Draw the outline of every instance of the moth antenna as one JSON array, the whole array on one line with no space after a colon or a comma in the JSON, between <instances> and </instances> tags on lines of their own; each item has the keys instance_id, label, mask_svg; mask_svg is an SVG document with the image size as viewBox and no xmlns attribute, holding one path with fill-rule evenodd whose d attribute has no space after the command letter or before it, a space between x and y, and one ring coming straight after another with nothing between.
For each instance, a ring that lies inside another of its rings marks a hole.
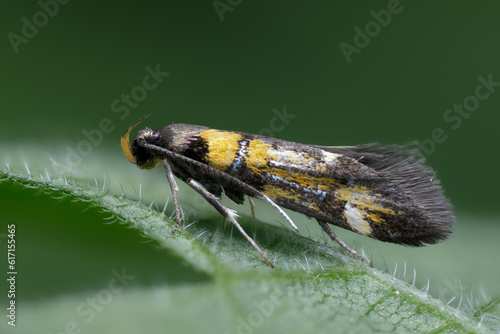
<instances>
[{"instance_id":1,"label":"moth antenna","mask_svg":"<svg viewBox=\"0 0 500 334\"><path fill-rule=\"evenodd\" d=\"M131 126L128 129L123 135L121 138L121 147L124 154L129 161L134 164L138 164L135 156L133 155L130 143L129 136L130 132L141 122L145 119L151 116L153 114L150 114L143 117L137 121Z\"/></svg>"}]
</instances>

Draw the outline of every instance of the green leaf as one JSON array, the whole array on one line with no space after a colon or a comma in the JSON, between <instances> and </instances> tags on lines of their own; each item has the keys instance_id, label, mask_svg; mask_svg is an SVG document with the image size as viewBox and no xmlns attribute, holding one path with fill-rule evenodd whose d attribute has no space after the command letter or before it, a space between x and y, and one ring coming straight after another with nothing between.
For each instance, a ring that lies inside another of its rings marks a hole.
<instances>
[{"instance_id":1,"label":"green leaf","mask_svg":"<svg viewBox=\"0 0 500 334\"><path fill-rule=\"evenodd\" d=\"M282 332L286 333L359 332L375 331L394 332L484 332L489 329L478 321L482 314L471 315L449 306L410 284L341 253L332 244L320 243L295 233L288 228L264 223L256 224L254 219L244 216L240 218L241 224L265 251L277 268L271 269L237 231L228 226L222 230L221 219L194 194L185 187L181 187L181 202L186 213L183 227L174 234L170 233L175 221L167 217L172 211L171 205L162 213L170 189L161 170L146 173L120 159L96 152L85 168L66 168L61 162L43 155L43 150L28 150L23 154L31 159L6 158L7 163L0 175L2 192L24 187L23 193L37 192L24 197L36 203L52 196L64 202L72 216L81 215L81 202L100 212L101 225L104 217L109 221L123 223L117 228L131 227L167 250L166 258L179 259L163 262L159 257L154 266L188 267L183 272L185 277L174 284L135 284L142 272L131 272L129 267L110 267L104 282L80 291L44 298L27 298L18 302L17 330L25 332L55 332L128 333L163 331L177 332L230 333ZM258 218L271 221L273 216L259 211ZM100 252L100 257L114 252L110 249ZM486 311L496 303L490 303L482 308ZM84 276L88 274L77 270L77 275ZM13 330L4 321L3 328ZM73 224L71 217L64 224ZM39 214L46 210L41 205Z\"/></svg>"}]
</instances>

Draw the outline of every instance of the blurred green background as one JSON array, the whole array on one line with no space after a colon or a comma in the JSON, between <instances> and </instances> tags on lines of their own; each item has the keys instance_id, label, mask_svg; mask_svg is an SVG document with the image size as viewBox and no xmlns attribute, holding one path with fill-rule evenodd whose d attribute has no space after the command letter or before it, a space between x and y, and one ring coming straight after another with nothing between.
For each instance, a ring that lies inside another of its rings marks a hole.
<instances>
[{"instance_id":1,"label":"blurred green background","mask_svg":"<svg viewBox=\"0 0 500 334\"><path fill-rule=\"evenodd\" d=\"M398 6L386 1L355 2L243 1L222 13L217 12L212 1L122 1L118 2L72 1L54 6L54 2L44 0L53 16L36 15L44 7L35 1L4 1L0 6L0 18L3 39L0 45L1 63L0 135L2 156L16 156L16 147L42 146L52 155L56 147L62 157L87 139L82 131L96 131L104 118L109 119L108 131L81 161L80 168L91 162L95 151L108 151L121 158L118 139L128 126L144 115L152 113L146 124L156 129L173 122L199 124L215 128L267 134L271 131L275 137L305 143L324 145L352 145L370 142L401 143L417 140L429 142L433 132L440 128L446 139L436 144L428 156L428 163L435 168L459 218L463 216L453 240L420 250L388 246L384 259L405 261L401 254L415 254L411 262L425 270L434 250L440 249L442 262L434 265L434 273L422 271L424 283L428 277L446 278L450 282L465 275L460 268L477 263L485 264L474 271L488 292L496 287L487 266L498 268L498 260L488 261L490 256L498 254L495 238L498 234L500 197L497 157L500 91L498 86L466 116L444 119L447 111L455 104L472 103L481 77L500 83L499 3L491 1L401 1ZM103 215L93 211L78 214L81 210L77 206L66 212L53 200L26 189L0 184L2 225L16 219L20 241L26 238L20 249L26 282L19 295L28 300L99 287L97 282L109 280L109 270L125 257L134 271L143 273L138 282L145 285L199 281L207 278L181 266L153 244L145 244L137 232L116 225L102 226ZM395 12L386 26L368 32L373 36L347 58L341 48L341 42L356 47L356 27L361 29L389 6ZM169 73L153 90L143 90L143 79L149 73L147 67ZM44 285L25 276L36 275L38 270L53 270L64 278ZM56 268L70 259L85 272L85 279L78 273ZM284 124L274 120L285 109L290 116ZM101 248L108 249L111 258L108 263L99 256ZM36 19L39 24L36 33L25 24ZM93 224L86 241L79 245L78 239ZM35 213L48 207L52 213L47 217ZM360 238L359 243L378 247L377 243ZM129 107L122 99L124 95L132 95ZM446 248L454 239L457 244L452 252ZM474 287L472 273L466 286ZM23 39L23 31L34 36ZM177 265L159 266L163 262ZM463 254L450 254L461 249ZM353 241L350 233L346 242Z\"/></svg>"},{"instance_id":2,"label":"blurred green background","mask_svg":"<svg viewBox=\"0 0 500 334\"><path fill-rule=\"evenodd\" d=\"M101 118L109 118L117 129L104 137L104 144L116 146L117 137L138 118L150 113L155 115L147 122L150 127L161 127L174 121L255 133L270 126L273 107L282 110L283 106L296 117L275 136L299 142L327 145L350 145L369 142L398 143L429 138L433 129L442 128L448 137L429 158L429 163L436 168L448 195L457 208L477 212L497 212L500 200L498 168L492 146L498 143L497 128L500 116L496 109L500 104L500 94L494 93L455 130L443 120L444 111L473 94L478 83L477 77L492 74L493 79L500 83L500 47L495 34L500 27L497 15L500 5L490 1L481 2L453 1L435 3L421 2L401 2L399 14L393 14L390 24L381 30L359 54L352 54L349 65L339 46L342 41L354 45L355 26L362 28L374 18L369 12L387 9L387 1L357 3L245 2L224 13L222 22L210 1L141 2L125 1L111 4L89 1L60 5L59 12L25 44L19 44L17 55L7 36L9 32L22 36L23 17L31 18L40 8L36 1L9 2L2 3L1 83L2 141L12 143L52 140L76 143L85 138L81 130L98 128ZM147 66L154 67L171 74L123 119L111 110L111 103L142 83Z\"/></svg>"}]
</instances>

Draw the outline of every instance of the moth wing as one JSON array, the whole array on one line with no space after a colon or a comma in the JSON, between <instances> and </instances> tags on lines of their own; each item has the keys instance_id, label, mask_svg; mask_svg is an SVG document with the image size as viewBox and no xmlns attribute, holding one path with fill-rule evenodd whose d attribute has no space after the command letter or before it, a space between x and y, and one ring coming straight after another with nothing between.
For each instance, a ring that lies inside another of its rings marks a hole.
<instances>
[{"instance_id":1,"label":"moth wing","mask_svg":"<svg viewBox=\"0 0 500 334\"><path fill-rule=\"evenodd\" d=\"M405 145L382 145L378 143L374 143L355 146L344 146L340 147L330 146L314 146L317 148L330 152L344 155L353 159L376 171L381 178L398 187L408 196L414 199L417 206L426 211L431 219L439 224L447 233L451 233L452 226L454 222L454 218L451 205L444 195L442 188L434 170L425 164L425 158L418 148L417 142L411 142Z\"/></svg>"},{"instance_id":2,"label":"moth wing","mask_svg":"<svg viewBox=\"0 0 500 334\"><path fill-rule=\"evenodd\" d=\"M224 191L225 195L229 198L234 202L238 204L243 204L244 202L244 194L235 190L232 189L226 186L225 188L224 186Z\"/></svg>"}]
</instances>

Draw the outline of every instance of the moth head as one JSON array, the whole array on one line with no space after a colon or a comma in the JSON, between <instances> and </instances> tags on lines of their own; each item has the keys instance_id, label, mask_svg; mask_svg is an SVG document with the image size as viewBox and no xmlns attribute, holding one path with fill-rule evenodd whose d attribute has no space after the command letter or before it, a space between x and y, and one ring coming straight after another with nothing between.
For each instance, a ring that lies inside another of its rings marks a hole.
<instances>
[{"instance_id":1,"label":"moth head","mask_svg":"<svg viewBox=\"0 0 500 334\"><path fill-rule=\"evenodd\" d=\"M147 115L136 122L131 126L128 129L121 138L121 147L126 158L132 163L143 169L150 169L154 167L160 159L151 149L144 146L145 143L151 144L155 144L159 136L159 132L149 128L142 129L135 135L131 144L129 139L130 133L138 124L151 115Z\"/></svg>"}]
</instances>

